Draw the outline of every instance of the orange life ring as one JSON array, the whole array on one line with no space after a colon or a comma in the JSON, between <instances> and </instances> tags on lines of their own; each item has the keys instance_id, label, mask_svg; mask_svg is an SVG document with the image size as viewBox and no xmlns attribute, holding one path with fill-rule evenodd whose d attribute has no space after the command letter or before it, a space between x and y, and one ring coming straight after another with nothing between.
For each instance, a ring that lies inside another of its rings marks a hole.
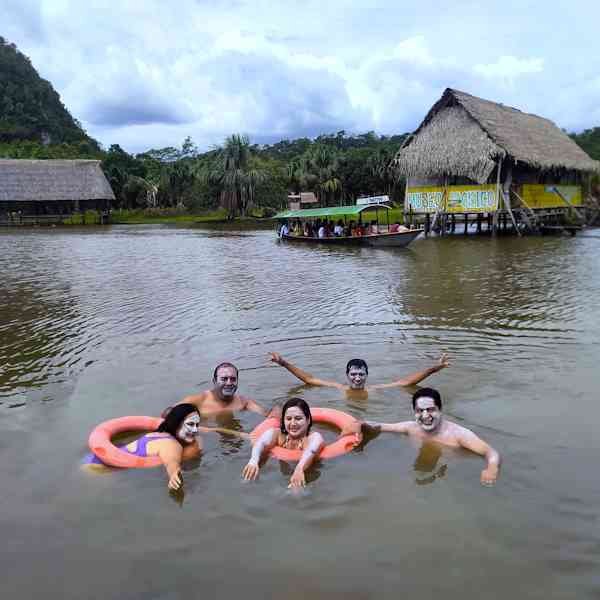
<instances>
[{"instance_id":1,"label":"orange life ring","mask_svg":"<svg viewBox=\"0 0 600 600\"><path fill-rule=\"evenodd\" d=\"M146 468L159 466L163 463L158 456L142 457L127 453L113 444L111 438L117 434L130 431L155 431L162 422L161 418L145 416L127 416L106 421L98 425L91 433L88 440L89 446L93 454L97 456L104 464L115 467L128 468Z\"/></svg>"},{"instance_id":2,"label":"orange life ring","mask_svg":"<svg viewBox=\"0 0 600 600\"><path fill-rule=\"evenodd\" d=\"M340 429L357 421L356 419L346 413L335 409L325 408L311 408L311 413L313 422L322 422L334 425ZM325 459L337 457L350 452L358 443L359 441L356 435L346 435L325 446L320 452L319 457ZM272 456L278 459L288 461L296 461L300 460L302 454L302 450L294 450L275 446L270 452ZM250 434L252 442L255 443L262 434L269 429L273 428L280 429L280 421L275 418L271 417L266 419L255 428Z\"/></svg>"}]
</instances>

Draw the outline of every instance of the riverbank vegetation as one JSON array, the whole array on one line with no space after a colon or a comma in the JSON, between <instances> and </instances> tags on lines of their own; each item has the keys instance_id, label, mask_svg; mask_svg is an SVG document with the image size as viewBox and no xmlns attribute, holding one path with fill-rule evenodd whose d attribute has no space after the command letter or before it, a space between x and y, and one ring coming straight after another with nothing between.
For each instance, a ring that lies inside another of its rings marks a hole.
<instances>
[{"instance_id":1,"label":"riverbank vegetation","mask_svg":"<svg viewBox=\"0 0 600 600\"><path fill-rule=\"evenodd\" d=\"M389 169L390 162L406 137L406 134L383 136L372 132L353 134L341 131L312 138L285 139L272 144L253 144L246 135L234 134L226 138L222 146L201 152L189 136L180 147L165 147L131 155L115 143L105 150L83 130L79 122L70 115L50 83L40 78L30 61L12 44L0 38L0 158L41 159L99 159L115 194L114 220L118 222L193 222L252 217L268 217L285 207L288 193L313 192L322 206L353 204L357 197L386 194L397 204L402 202L404 185ZM571 136L592 158L600 159L600 126Z\"/></svg>"}]
</instances>

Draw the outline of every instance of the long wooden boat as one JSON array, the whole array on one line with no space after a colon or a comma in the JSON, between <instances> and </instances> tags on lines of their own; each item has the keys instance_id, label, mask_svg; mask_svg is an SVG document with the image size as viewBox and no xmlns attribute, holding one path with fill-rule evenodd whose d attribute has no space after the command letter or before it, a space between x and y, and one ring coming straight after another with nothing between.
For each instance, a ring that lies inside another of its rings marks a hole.
<instances>
[{"instance_id":1,"label":"long wooden boat","mask_svg":"<svg viewBox=\"0 0 600 600\"><path fill-rule=\"evenodd\" d=\"M423 232L422 228L406 231L389 233L371 234L360 236L334 236L322 238L292 235L281 235L280 239L287 242L300 243L309 243L329 245L347 245L360 246L383 247L405 247Z\"/></svg>"},{"instance_id":2,"label":"long wooden boat","mask_svg":"<svg viewBox=\"0 0 600 600\"><path fill-rule=\"evenodd\" d=\"M354 217L361 223L361 214L366 211L375 211L376 221L379 228L386 227L387 231L359 236L331 236L325 237L294 235L290 233L280 235L280 239L287 242L310 243L322 245L344 245L382 247L405 247L422 233L423 229L415 229L390 232L389 215L390 206L384 203L375 204L361 204L345 206L291 210L280 212L272 218L280 222L296 221L304 222L323 218L327 220ZM385 210L387 218L387 226L380 226L378 217L380 209Z\"/></svg>"}]
</instances>

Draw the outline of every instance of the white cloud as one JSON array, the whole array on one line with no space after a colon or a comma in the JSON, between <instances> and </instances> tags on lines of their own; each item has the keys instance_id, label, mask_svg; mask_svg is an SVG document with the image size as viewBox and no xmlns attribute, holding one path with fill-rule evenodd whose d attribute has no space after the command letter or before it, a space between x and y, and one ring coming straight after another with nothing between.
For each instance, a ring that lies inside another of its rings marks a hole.
<instances>
[{"instance_id":1,"label":"white cloud","mask_svg":"<svg viewBox=\"0 0 600 600\"><path fill-rule=\"evenodd\" d=\"M234 131L247 132L257 140L310 135L338 130L401 133L415 128L445 87L452 87L550 117L562 126L579 128L599 125L600 90L596 79L600 68L600 42L594 29L600 13L596 2L571 2L568 7L588 16L579 22L576 34L563 26L561 12L547 10L543 2L523 4L514 0L475 9L472 3L457 1L450 12L441 12L434 0L422 0L418 9L408 9L391 0L371 2L342 0L275 3L264 0L200 2L196 0L180 0L176 5L157 1L109 3L103 0L79 3L72 0L8 1L6 36L31 58L39 73L55 85L72 114L106 145L116 142L133 152L162 145L178 145L189 134L205 149Z\"/></svg>"},{"instance_id":2,"label":"white cloud","mask_svg":"<svg viewBox=\"0 0 600 600\"><path fill-rule=\"evenodd\" d=\"M522 76L542 72L544 68L544 60L541 58L528 58L522 59L512 56L501 56L494 63L488 64L477 64L474 68L474 72L483 77L489 79L499 78L505 81L513 81Z\"/></svg>"}]
</instances>

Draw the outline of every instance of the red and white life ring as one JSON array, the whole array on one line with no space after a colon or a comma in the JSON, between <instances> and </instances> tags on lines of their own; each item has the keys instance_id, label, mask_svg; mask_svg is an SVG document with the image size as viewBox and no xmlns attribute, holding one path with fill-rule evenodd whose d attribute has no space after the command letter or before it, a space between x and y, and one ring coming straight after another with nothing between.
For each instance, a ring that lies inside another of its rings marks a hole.
<instances>
[{"instance_id":1,"label":"red and white life ring","mask_svg":"<svg viewBox=\"0 0 600 600\"><path fill-rule=\"evenodd\" d=\"M321 422L333 425L341 430L346 426L356 422L355 418L339 410L327 408L311 408L311 413L313 422ZM350 452L359 442L358 435L346 435L338 438L333 442L324 446L319 455L320 458L327 459L337 457ZM293 450L276 446L270 450L271 455L278 459L288 461L297 461L301 458L302 450ZM274 428L279 430L280 426L280 421L275 418L271 417L266 419L255 428L250 434L252 442L255 443L262 434L269 429Z\"/></svg>"},{"instance_id":2,"label":"red and white life ring","mask_svg":"<svg viewBox=\"0 0 600 600\"><path fill-rule=\"evenodd\" d=\"M148 468L162 465L162 461L159 456L141 457L128 453L113 444L111 438L119 433L135 431L146 432L155 431L162 422L161 418L145 416L127 416L108 420L98 425L89 436L88 443L91 450L104 464L115 467L128 468Z\"/></svg>"}]
</instances>

